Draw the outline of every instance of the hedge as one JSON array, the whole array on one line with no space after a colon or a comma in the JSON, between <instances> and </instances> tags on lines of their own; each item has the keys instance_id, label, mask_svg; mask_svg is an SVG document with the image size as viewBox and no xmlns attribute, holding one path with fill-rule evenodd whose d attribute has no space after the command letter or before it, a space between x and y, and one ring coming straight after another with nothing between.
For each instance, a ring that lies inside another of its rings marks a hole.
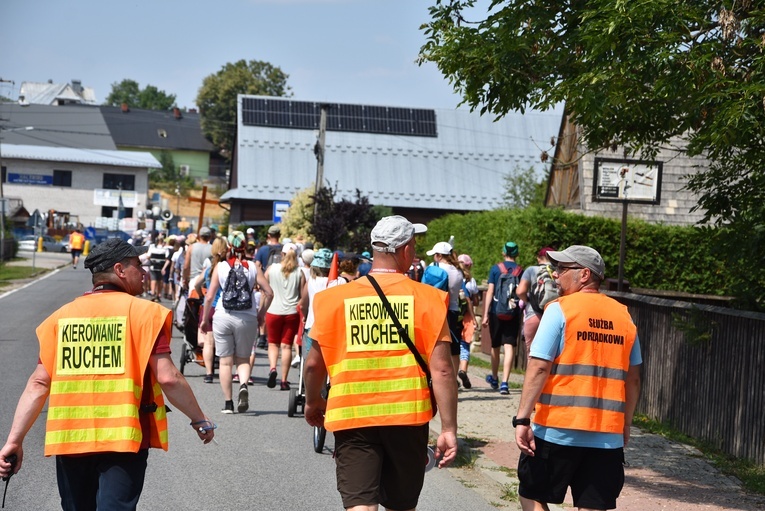
<instances>
[{"instance_id":1,"label":"hedge","mask_svg":"<svg viewBox=\"0 0 765 511\"><path fill-rule=\"evenodd\" d=\"M606 278L618 278L618 273L621 227L621 221L599 217L590 217L553 208L528 208L524 209L506 209L465 214L452 214L434 220L428 224L428 231L417 243L417 254L427 261L431 259L424 254L438 241L445 241L454 235L457 254L468 253L474 261L473 275L479 283L487 278L491 266L502 260L502 249L506 241L515 241L520 247L518 262L525 267L536 263L536 252L545 245L561 249L574 244L589 245L600 252L606 265ZM713 254L711 238L697 227L654 224L635 219L628 219L624 276L631 287L714 295L732 295L733 291L724 277L725 265Z\"/></svg>"}]
</instances>

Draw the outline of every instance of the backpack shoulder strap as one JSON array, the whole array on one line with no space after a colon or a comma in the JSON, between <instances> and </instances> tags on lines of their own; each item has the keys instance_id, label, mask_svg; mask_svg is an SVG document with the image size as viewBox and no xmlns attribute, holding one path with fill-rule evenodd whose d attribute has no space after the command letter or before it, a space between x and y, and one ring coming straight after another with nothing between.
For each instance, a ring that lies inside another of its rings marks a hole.
<instances>
[{"instance_id":1,"label":"backpack shoulder strap","mask_svg":"<svg viewBox=\"0 0 765 511\"><path fill-rule=\"evenodd\" d=\"M512 273L513 276L517 277L522 274L523 269L520 265L516 265Z\"/></svg>"},{"instance_id":2,"label":"backpack shoulder strap","mask_svg":"<svg viewBox=\"0 0 765 511\"><path fill-rule=\"evenodd\" d=\"M498 263L497 265L501 273L504 274L508 272L508 271L504 263Z\"/></svg>"}]
</instances>

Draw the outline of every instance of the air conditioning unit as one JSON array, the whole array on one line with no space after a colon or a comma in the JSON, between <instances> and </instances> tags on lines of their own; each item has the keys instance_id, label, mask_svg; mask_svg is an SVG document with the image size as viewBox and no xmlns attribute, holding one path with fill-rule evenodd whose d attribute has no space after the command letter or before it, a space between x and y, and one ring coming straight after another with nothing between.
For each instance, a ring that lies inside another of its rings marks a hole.
<instances>
[{"instance_id":1,"label":"air conditioning unit","mask_svg":"<svg viewBox=\"0 0 765 511\"><path fill-rule=\"evenodd\" d=\"M180 165L179 167L179 171L181 176L185 177L189 176L190 170L190 166L188 165Z\"/></svg>"}]
</instances>

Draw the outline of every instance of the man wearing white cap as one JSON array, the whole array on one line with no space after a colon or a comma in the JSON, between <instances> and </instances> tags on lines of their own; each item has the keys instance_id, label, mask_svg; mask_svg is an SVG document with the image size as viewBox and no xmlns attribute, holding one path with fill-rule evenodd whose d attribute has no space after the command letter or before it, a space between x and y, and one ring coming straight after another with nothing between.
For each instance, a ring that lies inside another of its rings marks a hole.
<instances>
[{"instance_id":1,"label":"man wearing white cap","mask_svg":"<svg viewBox=\"0 0 765 511\"><path fill-rule=\"evenodd\" d=\"M414 235L427 231L424 225L411 223L402 216L390 216L380 220L370 234L375 254L369 276L315 294L313 305L315 320L309 336L315 341L305 363L306 401L305 416L308 423L334 432L337 483L345 509L371 508L381 504L388 509L415 509L423 485L429 422L438 407L442 424L436 450L440 468L449 465L456 457L457 399L456 378L450 356L450 336L446 319L448 295L444 292L411 280L404 275L412 263L415 247ZM396 327L371 279L378 283L402 329ZM322 399L320 393L329 372L331 385L327 402ZM428 368L427 372L417 363L418 356ZM432 391L427 383L427 373L432 376ZM413 346L411 351L405 340L408 336Z\"/></svg>"},{"instance_id":2,"label":"man wearing white cap","mask_svg":"<svg viewBox=\"0 0 765 511\"><path fill-rule=\"evenodd\" d=\"M605 265L599 253L590 247L574 245L561 252L549 251L547 256L555 268L553 274L558 286L560 298L547 306L532 344L519 409L512 422L516 430L516 443L522 452L518 468L521 502L524 511L548 509L547 503L562 503L569 486L572 493L574 506L582 509L603 510L616 508L616 500L624 484L623 447L628 443L631 424L639 394L641 355L636 328L625 306L598 291L605 276ZM531 415L536 406L536 412L531 426Z\"/></svg>"}]
</instances>

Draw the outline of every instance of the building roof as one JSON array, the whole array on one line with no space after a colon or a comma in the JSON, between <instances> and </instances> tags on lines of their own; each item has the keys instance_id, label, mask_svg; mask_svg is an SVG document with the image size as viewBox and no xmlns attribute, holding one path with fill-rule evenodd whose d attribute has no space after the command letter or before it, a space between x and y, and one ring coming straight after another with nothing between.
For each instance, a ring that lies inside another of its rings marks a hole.
<instances>
[{"instance_id":1,"label":"building roof","mask_svg":"<svg viewBox=\"0 0 765 511\"><path fill-rule=\"evenodd\" d=\"M70 148L10 144L3 143L0 147L0 151L4 159L38 160L46 161L67 162L125 167L148 168L161 168L161 164L151 153L145 152L110 150Z\"/></svg>"},{"instance_id":2,"label":"building roof","mask_svg":"<svg viewBox=\"0 0 765 511\"><path fill-rule=\"evenodd\" d=\"M0 142L9 144L116 150L117 148L101 113L97 107L76 105L55 106L31 104L25 107L15 103L0 103ZM27 130L28 126L34 129Z\"/></svg>"},{"instance_id":3,"label":"building roof","mask_svg":"<svg viewBox=\"0 0 765 511\"><path fill-rule=\"evenodd\" d=\"M160 111L137 109L129 109L125 112L119 107L101 106L100 109L116 146L152 149L181 150L189 150L207 152L212 152L215 148L203 135L200 124L199 113L179 112L179 118L173 110L165 111Z\"/></svg>"},{"instance_id":4,"label":"building roof","mask_svg":"<svg viewBox=\"0 0 765 511\"><path fill-rule=\"evenodd\" d=\"M562 116L562 109L546 112L511 113L499 120L465 110L435 109L436 136L410 136L360 132L326 131L324 181L335 188L339 197L353 198L357 189L374 204L395 207L426 208L465 211L495 209L503 204L505 176L513 169L534 167L540 176L547 166L539 159L543 150L551 149L551 140L557 136ZM242 121L243 95L239 97L237 154L235 187L222 195L222 200L287 200L316 181L317 161L314 152L317 136L315 130L247 125ZM268 97L268 101L290 101L290 99Z\"/></svg>"},{"instance_id":5,"label":"building roof","mask_svg":"<svg viewBox=\"0 0 765 511\"><path fill-rule=\"evenodd\" d=\"M62 84L31 82L22 82L19 93L20 101L23 96L23 101L29 104L52 105L58 105L72 103L90 105L96 105L96 100L93 88L82 87L81 82L77 80L73 80L71 84L66 83Z\"/></svg>"}]
</instances>

